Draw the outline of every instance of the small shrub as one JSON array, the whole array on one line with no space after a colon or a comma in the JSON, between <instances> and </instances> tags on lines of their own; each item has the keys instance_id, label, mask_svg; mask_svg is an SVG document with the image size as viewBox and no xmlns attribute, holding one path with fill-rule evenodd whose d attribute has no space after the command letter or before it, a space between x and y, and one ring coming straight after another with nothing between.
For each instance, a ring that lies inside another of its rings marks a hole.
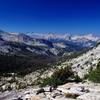
<instances>
[{"instance_id":1,"label":"small shrub","mask_svg":"<svg viewBox=\"0 0 100 100\"><path fill-rule=\"evenodd\" d=\"M26 88L26 84L24 83L18 83L16 89L18 90Z\"/></svg>"},{"instance_id":2,"label":"small shrub","mask_svg":"<svg viewBox=\"0 0 100 100\"><path fill-rule=\"evenodd\" d=\"M74 82L78 82L76 83L81 82L82 82L82 79L77 75L75 75L74 78Z\"/></svg>"},{"instance_id":3,"label":"small shrub","mask_svg":"<svg viewBox=\"0 0 100 100\"><path fill-rule=\"evenodd\" d=\"M100 83L100 62L99 62L96 69L95 70L91 70L89 74L89 80L96 83Z\"/></svg>"},{"instance_id":4,"label":"small shrub","mask_svg":"<svg viewBox=\"0 0 100 100\"><path fill-rule=\"evenodd\" d=\"M42 87L47 85L52 86L50 85L55 85L56 84L56 80L55 79L51 77L48 77L44 79L43 78L42 83L40 83Z\"/></svg>"},{"instance_id":5,"label":"small shrub","mask_svg":"<svg viewBox=\"0 0 100 100\"><path fill-rule=\"evenodd\" d=\"M56 79L56 81L60 84L61 82L61 84L69 81L67 80L75 75L74 74L70 66L67 67L63 68L61 68L57 70L53 73L52 78Z\"/></svg>"},{"instance_id":6,"label":"small shrub","mask_svg":"<svg viewBox=\"0 0 100 100\"><path fill-rule=\"evenodd\" d=\"M41 86L52 85L56 86L64 84L68 82L79 82L82 80L77 76L79 75L74 76L74 74L71 68L71 67L68 66L68 67L58 69L50 76L52 77L48 77L42 80Z\"/></svg>"},{"instance_id":7,"label":"small shrub","mask_svg":"<svg viewBox=\"0 0 100 100\"><path fill-rule=\"evenodd\" d=\"M89 78L89 74L85 74L83 79L85 80Z\"/></svg>"},{"instance_id":8,"label":"small shrub","mask_svg":"<svg viewBox=\"0 0 100 100\"><path fill-rule=\"evenodd\" d=\"M66 98L71 98L75 99L80 95L76 94L70 93L66 93L64 94Z\"/></svg>"}]
</instances>

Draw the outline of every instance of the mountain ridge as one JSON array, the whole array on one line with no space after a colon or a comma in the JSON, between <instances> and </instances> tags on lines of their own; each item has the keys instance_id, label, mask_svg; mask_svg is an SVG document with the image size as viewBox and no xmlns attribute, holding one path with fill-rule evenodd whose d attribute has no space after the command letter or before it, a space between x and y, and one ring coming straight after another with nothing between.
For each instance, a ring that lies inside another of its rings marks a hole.
<instances>
[{"instance_id":1,"label":"mountain ridge","mask_svg":"<svg viewBox=\"0 0 100 100\"><path fill-rule=\"evenodd\" d=\"M72 52L79 51L85 48L88 49L86 48L90 48L94 46L98 40L98 38L96 37L91 36L93 35L88 35L88 39L84 39L83 40L79 38L82 38L82 36L78 36L78 38L81 40L77 40L75 36L73 39L73 35L71 38L71 35L65 34L66 35L61 34L63 35L59 34L42 34L41 36L41 34L36 37L34 36L27 35L24 33L11 33L5 32L1 30L0 33L0 39L6 42L11 42L15 44L16 42L17 44L20 43L26 45L27 48L28 46L28 50L31 52L37 52L35 51L34 51L34 47L40 48L41 46L43 50L42 52L47 51L51 52L52 54L56 56L57 55L61 55L62 53L62 55L67 52ZM83 39L84 37L87 38L87 36L83 36ZM33 48L33 49L29 47L32 46ZM4 45L1 45L1 49L2 47ZM16 48L19 49L21 48ZM46 38L47 36L47 40ZM39 52L41 52L40 50ZM47 53L46 55L48 55Z\"/></svg>"}]
</instances>

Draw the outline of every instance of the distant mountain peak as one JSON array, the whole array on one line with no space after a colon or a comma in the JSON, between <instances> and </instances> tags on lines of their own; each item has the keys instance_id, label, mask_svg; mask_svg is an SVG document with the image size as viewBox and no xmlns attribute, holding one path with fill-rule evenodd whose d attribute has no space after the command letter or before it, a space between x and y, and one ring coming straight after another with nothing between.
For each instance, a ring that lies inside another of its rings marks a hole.
<instances>
[{"instance_id":1,"label":"distant mountain peak","mask_svg":"<svg viewBox=\"0 0 100 100\"><path fill-rule=\"evenodd\" d=\"M83 40L90 41L88 40L95 41L99 40L99 37L97 37L92 34L87 34L85 35L76 35L72 37L72 40Z\"/></svg>"}]
</instances>

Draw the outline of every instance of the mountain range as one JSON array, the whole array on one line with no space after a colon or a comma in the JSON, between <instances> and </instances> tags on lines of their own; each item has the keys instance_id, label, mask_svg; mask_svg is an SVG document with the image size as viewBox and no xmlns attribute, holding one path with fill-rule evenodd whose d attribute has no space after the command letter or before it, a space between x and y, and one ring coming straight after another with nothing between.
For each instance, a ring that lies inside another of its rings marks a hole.
<instances>
[{"instance_id":1,"label":"mountain range","mask_svg":"<svg viewBox=\"0 0 100 100\"><path fill-rule=\"evenodd\" d=\"M43 55L42 54L46 56L62 56L66 54L67 53L69 53L79 51L85 50L90 48L94 46L99 39L99 38L92 35L93 34L83 35L85 36L75 35L74 36L67 34L61 34L45 33L47 34L40 33L42 34L36 33L30 33L32 34L26 33L28 34L24 33L11 33L5 32L1 30L0 33L0 51L6 53L14 53L23 51L33 53L35 53L39 55Z\"/></svg>"}]
</instances>

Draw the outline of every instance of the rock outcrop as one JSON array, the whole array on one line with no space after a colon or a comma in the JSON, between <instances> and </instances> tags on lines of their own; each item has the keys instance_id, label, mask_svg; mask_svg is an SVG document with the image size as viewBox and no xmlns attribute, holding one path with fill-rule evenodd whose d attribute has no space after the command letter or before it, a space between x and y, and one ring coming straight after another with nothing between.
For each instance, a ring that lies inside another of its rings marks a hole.
<instances>
[{"instance_id":1,"label":"rock outcrop","mask_svg":"<svg viewBox=\"0 0 100 100\"><path fill-rule=\"evenodd\" d=\"M70 100L100 100L100 84L88 83L77 83L79 84L73 83L67 83L67 84L59 86L51 92L50 90L49 92L50 88L51 87L44 87L42 92L37 94L37 91L41 90L41 88L36 88L38 87L34 88L36 87L32 88L32 87L18 91L19 90L15 91L7 92L7 91L5 92L0 94L0 100L67 100L65 99Z\"/></svg>"},{"instance_id":2,"label":"rock outcrop","mask_svg":"<svg viewBox=\"0 0 100 100\"><path fill-rule=\"evenodd\" d=\"M77 58L72 59L68 62L69 61L66 61L59 66L57 67L66 67L70 62L72 65L72 70L82 78L84 78L84 75L89 74L87 73L91 70L89 69L95 69L100 59L100 45L96 46L98 47L95 47L87 52L83 54L82 55L77 57Z\"/></svg>"}]
</instances>

